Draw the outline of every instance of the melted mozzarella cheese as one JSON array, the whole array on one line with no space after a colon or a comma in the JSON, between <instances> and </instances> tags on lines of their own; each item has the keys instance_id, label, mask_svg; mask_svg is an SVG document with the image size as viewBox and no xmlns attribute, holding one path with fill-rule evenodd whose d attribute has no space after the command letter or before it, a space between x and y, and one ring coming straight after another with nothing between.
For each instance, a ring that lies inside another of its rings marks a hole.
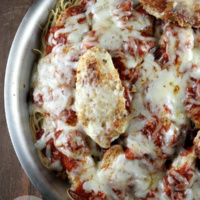
<instances>
[{"instance_id":1,"label":"melted mozzarella cheese","mask_svg":"<svg viewBox=\"0 0 200 200\"><path fill-rule=\"evenodd\" d=\"M194 46L194 33L192 28L182 28L178 26L169 24L166 24L164 28L165 33L162 36L160 41L161 45L164 43L166 44L166 52L169 56L169 63L173 65L176 60L177 63L177 60L181 62L183 65L192 60L193 56L193 54L192 50Z\"/></svg>"},{"instance_id":2,"label":"melted mozzarella cheese","mask_svg":"<svg viewBox=\"0 0 200 200\"><path fill-rule=\"evenodd\" d=\"M132 134L129 134L127 140L126 145L130 148L132 149L134 154L140 156L147 155L153 159L157 158L156 157L156 153L155 155L156 149L155 144L145 136L140 133L142 132L132 132ZM134 123L137 123L137 121L134 121Z\"/></svg>"},{"instance_id":3,"label":"melted mozzarella cheese","mask_svg":"<svg viewBox=\"0 0 200 200\"><path fill-rule=\"evenodd\" d=\"M65 155L69 157L72 157L76 159L81 159L83 158L85 153L88 153L87 145L82 133L78 131L75 127L74 127L69 128L68 126L68 131L63 131L58 138L55 138L54 136L54 143L56 148ZM73 149L76 149L79 148L79 150L73 151ZM59 128L61 128L60 125Z\"/></svg>"},{"instance_id":4,"label":"melted mozzarella cheese","mask_svg":"<svg viewBox=\"0 0 200 200\"><path fill-rule=\"evenodd\" d=\"M45 148L47 142L52 138L53 138L54 132L56 129L56 125L55 118L51 117L45 117L43 121L42 128L44 130L44 134L42 136L35 144L36 148L40 149L41 150Z\"/></svg>"},{"instance_id":5,"label":"melted mozzarella cheese","mask_svg":"<svg viewBox=\"0 0 200 200\"><path fill-rule=\"evenodd\" d=\"M99 37L99 42L101 45L102 46L107 49L113 51L118 49L121 48L122 44L121 34L120 34L121 32L115 25L111 24L106 30L102 31L102 32Z\"/></svg>"},{"instance_id":6,"label":"melted mozzarella cheese","mask_svg":"<svg viewBox=\"0 0 200 200\"><path fill-rule=\"evenodd\" d=\"M177 73L176 69L172 66L168 69L161 70L157 63L155 63L154 58L150 54L145 57L144 62L142 66L142 74L141 78L137 81L136 86L138 91L144 93L144 103L149 103L151 107L152 112L157 115L163 116L164 112L175 124L179 126L183 124L187 124L188 119L187 119L183 103L187 84L188 77L188 73L183 76ZM167 115L165 108L166 105L170 111Z\"/></svg>"},{"instance_id":7,"label":"melted mozzarella cheese","mask_svg":"<svg viewBox=\"0 0 200 200\"><path fill-rule=\"evenodd\" d=\"M100 170L99 175L101 179L101 182L105 182L108 184L112 184L112 188L114 186L115 189L119 189L123 191L127 188L127 186L133 187L132 193L133 192L134 192L136 197L140 198L144 198L145 197L151 182L151 178L149 174L148 170L142 167L141 162L140 160L135 160L131 161L126 159L124 154L121 154L112 162L108 168Z\"/></svg>"},{"instance_id":8,"label":"melted mozzarella cheese","mask_svg":"<svg viewBox=\"0 0 200 200\"><path fill-rule=\"evenodd\" d=\"M179 125L187 123L186 122L186 118L183 103L183 99L185 95L186 85L186 81L182 81L184 80L180 77L177 77L177 75L173 70L169 71L165 70L162 70L155 75L157 76L154 80L150 80L148 86L147 84L148 90L145 95L145 101L150 102L151 106L152 106L153 112L158 113L162 112L164 109L163 105L167 105L171 112L171 119Z\"/></svg>"},{"instance_id":9,"label":"melted mozzarella cheese","mask_svg":"<svg viewBox=\"0 0 200 200\"><path fill-rule=\"evenodd\" d=\"M63 168L61 164L60 160L58 160L54 162L50 165L51 169L58 171L58 172L63 170Z\"/></svg>"},{"instance_id":10,"label":"melted mozzarella cheese","mask_svg":"<svg viewBox=\"0 0 200 200\"><path fill-rule=\"evenodd\" d=\"M97 46L95 45L101 46L111 51L111 54L123 47L121 45L125 42L129 42L129 37L133 37L137 40L143 41L144 43L147 41L154 41L154 37L144 37L141 32L146 28L152 25L151 19L147 17L143 17L143 15L137 12L130 7L128 11L123 11L123 5L123 0L110 0L112 1L104 0L106 1L97 0L97 2L89 6L87 14L88 16L92 13L93 17L92 22L92 30L96 32L95 34L95 38L91 37L87 35L86 36L83 41L85 45L92 46ZM128 0L129 5L138 4L138 1L132 1ZM132 16L130 20L122 20L129 17L129 15ZM94 38L96 42L91 42ZM129 57L128 52L125 56ZM138 50L136 48L136 53Z\"/></svg>"},{"instance_id":11,"label":"melted mozzarella cheese","mask_svg":"<svg viewBox=\"0 0 200 200\"><path fill-rule=\"evenodd\" d=\"M47 56L41 59L38 65L38 71L35 78L34 83L37 79L37 85L36 83L33 95L35 101L39 103L45 111L55 115L59 115L64 109L69 108L70 105L74 96L75 76L75 72L74 74L76 68L77 62L73 62L74 57L76 57L79 53L75 48L70 48L71 52L69 54L65 54L62 48L62 53L51 53Z\"/></svg>"},{"instance_id":12,"label":"melted mozzarella cheese","mask_svg":"<svg viewBox=\"0 0 200 200\"><path fill-rule=\"evenodd\" d=\"M179 127L184 124L188 124L188 120L186 116L183 103L185 94L187 79L182 78L177 76L177 72L172 68L168 70L162 70L158 64L154 60L153 55L149 54L145 56L144 62L140 68L140 72L141 76L136 83L136 87L137 91L133 98L132 105L133 109L131 117L132 117L131 124L127 132L128 135L126 143L129 148L136 154L142 155L146 154L150 156L155 160L159 154L159 149L153 141L153 135L147 136L142 133L145 129L148 122L152 122L156 123L156 127L148 134L154 134L157 130L161 137L163 137L162 147L161 148L162 152L168 155L172 155L174 152L174 146L173 142L174 138L179 136L180 132ZM174 122L169 125L169 130L165 131L161 129L163 123L162 120L164 118ZM159 121L155 122L154 116L159 116ZM166 106L171 111L166 113Z\"/></svg>"},{"instance_id":13,"label":"melted mozzarella cheese","mask_svg":"<svg viewBox=\"0 0 200 200\"><path fill-rule=\"evenodd\" d=\"M91 8L91 12L93 15L93 29L96 24L99 24L103 26L103 22L105 22L109 23L110 16L110 12L108 12L109 10L109 0L101 1L102 0L97 0L97 1Z\"/></svg>"},{"instance_id":14,"label":"melted mozzarella cheese","mask_svg":"<svg viewBox=\"0 0 200 200\"><path fill-rule=\"evenodd\" d=\"M57 30L54 35L55 38L59 37L60 34L68 34L67 41L67 42L71 44L75 44L80 43L81 39L82 39L83 35L89 31L89 26L86 22L84 23L78 23L79 20L85 18L85 14L79 14L71 17L67 18L66 22L64 26L64 28Z\"/></svg>"},{"instance_id":15,"label":"melted mozzarella cheese","mask_svg":"<svg viewBox=\"0 0 200 200\"><path fill-rule=\"evenodd\" d=\"M188 199L190 196L194 199L198 199L200 195L199 184L200 186L200 174L198 170L195 170L193 178L193 184L192 182L191 187L190 194L188 194Z\"/></svg>"},{"instance_id":16,"label":"melted mozzarella cheese","mask_svg":"<svg viewBox=\"0 0 200 200\"><path fill-rule=\"evenodd\" d=\"M163 182L159 185L158 189L158 193L162 200L175 198L175 196L179 196L181 200L189 199L193 200L194 199L198 199L198 196L192 191L192 187L194 187L195 181L198 182L199 178L199 173L193 168L195 168L195 164L196 156L193 151L189 152L188 152L184 155L179 155L173 162L170 168L167 172L167 174ZM166 191L170 191L167 194ZM186 150L181 150L184 151Z\"/></svg>"}]
</instances>

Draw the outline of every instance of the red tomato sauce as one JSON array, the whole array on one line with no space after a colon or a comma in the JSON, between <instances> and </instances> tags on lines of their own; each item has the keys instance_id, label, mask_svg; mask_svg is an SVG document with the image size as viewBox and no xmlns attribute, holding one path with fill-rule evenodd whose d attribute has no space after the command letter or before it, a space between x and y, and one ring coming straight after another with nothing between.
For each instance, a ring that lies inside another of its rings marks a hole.
<instances>
[{"instance_id":1,"label":"red tomato sauce","mask_svg":"<svg viewBox=\"0 0 200 200\"><path fill-rule=\"evenodd\" d=\"M84 182L82 183L80 183L76 189L75 191L74 191L70 189L69 192L70 196L75 200L95 200L99 199L103 200L107 200L105 193L104 193L100 191L96 194L93 192L95 191L93 191L89 193L86 192L83 188L83 186Z\"/></svg>"},{"instance_id":2,"label":"red tomato sauce","mask_svg":"<svg viewBox=\"0 0 200 200\"><path fill-rule=\"evenodd\" d=\"M47 44L46 45L46 55L47 55L52 52L52 50L56 44L49 44L48 39L49 41L49 37L51 36L52 33L53 35L52 40L55 40L57 44L66 44L67 42L67 34L60 34L56 39L54 35L56 31L60 30L61 29L65 27L63 26L55 26L51 28L46 35L45 38Z\"/></svg>"},{"instance_id":3,"label":"red tomato sauce","mask_svg":"<svg viewBox=\"0 0 200 200\"><path fill-rule=\"evenodd\" d=\"M186 108L186 112L188 115L192 120L195 124L195 125L199 127L200 125L200 106L198 102L200 101L200 80L198 80L193 78L192 77L188 83L188 84L186 92L186 99L184 103L185 103ZM194 102L196 101L197 103Z\"/></svg>"},{"instance_id":4,"label":"red tomato sauce","mask_svg":"<svg viewBox=\"0 0 200 200\"><path fill-rule=\"evenodd\" d=\"M59 160L60 161L63 168L64 169L68 170L70 172L74 169L75 169L79 166L78 162L74 159L70 157L68 157L60 152L60 151L57 150L54 144L54 140L52 139L51 139L47 142L46 146L50 145L51 153L51 163L52 163ZM42 150L43 153L46 157L45 153L46 155L45 151L46 153L46 148ZM57 132L57 134L59 134L62 132Z\"/></svg>"}]
</instances>

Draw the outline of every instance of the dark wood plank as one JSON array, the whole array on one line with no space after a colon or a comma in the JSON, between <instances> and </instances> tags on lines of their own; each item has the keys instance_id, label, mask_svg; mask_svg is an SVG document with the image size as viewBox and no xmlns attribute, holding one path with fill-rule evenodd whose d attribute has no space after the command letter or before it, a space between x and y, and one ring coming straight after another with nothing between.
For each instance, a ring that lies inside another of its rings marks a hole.
<instances>
[{"instance_id":1,"label":"dark wood plank","mask_svg":"<svg viewBox=\"0 0 200 200\"><path fill-rule=\"evenodd\" d=\"M38 197L42 197L40 195L30 182L20 165L12 146L8 132L5 119L4 108L3 92L4 84L4 77L6 66L7 59L10 47L15 34L20 23L23 17L27 11L31 4L32 0L1 0L0 7L0 25L1 23L0 32L0 92L0 125L1 129L0 134L0 200L12 200L20 196L27 195L33 195Z\"/></svg>"}]
</instances>

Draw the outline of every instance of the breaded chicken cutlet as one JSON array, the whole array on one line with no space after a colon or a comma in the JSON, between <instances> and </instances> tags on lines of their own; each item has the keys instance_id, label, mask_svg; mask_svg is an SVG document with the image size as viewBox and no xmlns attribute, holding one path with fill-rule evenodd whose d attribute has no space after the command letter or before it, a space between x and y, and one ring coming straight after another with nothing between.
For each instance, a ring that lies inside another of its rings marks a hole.
<instances>
[{"instance_id":1,"label":"breaded chicken cutlet","mask_svg":"<svg viewBox=\"0 0 200 200\"><path fill-rule=\"evenodd\" d=\"M106 148L109 147L111 142L118 138L120 134L124 133L126 127L127 117L127 112L125 104L124 91L119 75L113 64L111 57L107 51L103 48L96 46L85 53L80 59L77 67L76 100L76 107L79 121L80 121L86 132L92 139L102 147Z\"/></svg>"},{"instance_id":2,"label":"breaded chicken cutlet","mask_svg":"<svg viewBox=\"0 0 200 200\"><path fill-rule=\"evenodd\" d=\"M167 21L178 22L180 26L186 26L199 27L200 25L200 1L198 0L139 0L142 4L145 10L150 14L156 17Z\"/></svg>"}]
</instances>

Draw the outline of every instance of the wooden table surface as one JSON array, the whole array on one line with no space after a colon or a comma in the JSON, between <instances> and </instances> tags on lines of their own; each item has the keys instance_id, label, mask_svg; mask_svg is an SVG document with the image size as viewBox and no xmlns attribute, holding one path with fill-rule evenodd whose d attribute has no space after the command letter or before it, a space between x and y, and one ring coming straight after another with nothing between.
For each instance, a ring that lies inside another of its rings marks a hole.
<instances>
[{"instance_id":1,"label":"wooden table surface","mask_svg":"<svg viewBox=\"0 0 200 200\"><path fill-rule=\"evenodd\" d=\"M1 0L0 7L0 53L0 99L0 200L12 200L18 197L26 195L32 195L37 197L41 197L29 180L26 175L20 164L12 146L7 127L6 122L4 108L4 79L6 66L8 55L14 36L21 21L31 4L32 0Z\"/></svg>"}]
</instances>

